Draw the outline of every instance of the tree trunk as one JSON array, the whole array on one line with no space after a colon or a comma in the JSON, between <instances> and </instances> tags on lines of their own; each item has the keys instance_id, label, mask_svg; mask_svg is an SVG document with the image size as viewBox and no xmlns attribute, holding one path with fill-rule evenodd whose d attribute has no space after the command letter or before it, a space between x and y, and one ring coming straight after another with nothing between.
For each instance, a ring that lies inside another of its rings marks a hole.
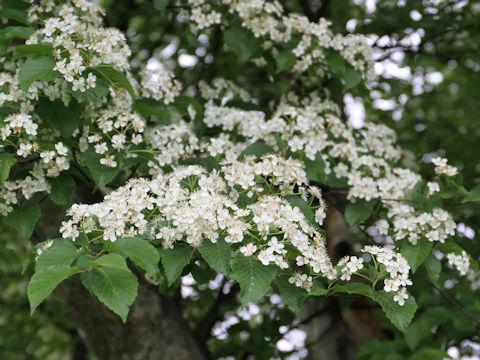
<instances>
[{"instance_id":1,"label":"tree trunk","mask_svg":"<svg viewBox=\"0 0 480 360\"><path fill-rule=\"evenodd\" d=\"M179 359L204 359L208 357L197 343L182 317L180 308L174 300L160 295L154 286L142 281L139 282L138 296L131 308L126 323L122 323L120 318L109 310L87 291L81 284L79 280L74 278L66 282L59 290L60 294L64 297L75 325L90 354L100 360L120 360Z\"/></svg>"}]
</instances>

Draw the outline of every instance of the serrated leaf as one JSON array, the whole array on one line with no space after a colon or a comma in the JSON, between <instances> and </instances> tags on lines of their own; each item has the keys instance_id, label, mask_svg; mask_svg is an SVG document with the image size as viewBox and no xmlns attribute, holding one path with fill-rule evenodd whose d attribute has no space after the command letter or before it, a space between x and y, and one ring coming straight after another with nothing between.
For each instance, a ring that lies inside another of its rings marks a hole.
<instances>
[{"instance_id":1,"label":"serrated leaf","mask_svg":"<svg viewBox=\"0 0 480 360\"><path fill-rule=\"evenodd\" d=\"M92 149L89 149L82 154L81 165L87 167L91 174L97 186L101 187L106 185L113 181L119 171L118 165L116 168L105 166L100 163L101 156L95 153Z\"/></svg>"},{"instance_id":2,"label":"serrated leaf","mask_svg":"<svg viewBox=\"0 0 480 360\"><path fill-rule=\"evenodd\" d=\"M264 142L260 140L248 146L241 153L238 158L241 162L245 156L251 155L255 155L258 159L259 158L263 155L267 154L274 153L274 150L268 145Z\"/></svg>"},{"instance_id":3,"label":"serrated leaf","mask_svg":"<svg viewBox=\"0 0 480 360\"><path fill-rule=\"evenodd\" d=\"M295 59L295 56L291 50L287 50L282 52L281 52L275 57L276 63L276 73L279 73L285 70L289 70L291 68L293 60Z\"/></svg>"},{"instance_id":4,"label":"serrated leaf","mask_svg":"<svg viewBox=\"0 0 480 360\"><path fill-rule=\"evenodd\" d=\"M127 317L130 307L133 303L137 295L138 289L138 283L136 277L127 268L125 271L118 261L118 257L114 262L112 257L104 261L108 266L101 266L94 268L90 271L81 274L81 280L83 285L112 311L121 317L122 321L126 322ZM122 257L118 254L116 255L124 261ZM118 265L116 267L111 265Z\"/></svg>"},{"instance_id":5,"label":"serrated leaf","mask_svg":"<svg viewBox=\"0 0 480 360\"><path fill-rule=\"evenodd\" d=\"M416 245L412 245L409 241L404 241L400 249L400 253L405 257L411 267L413 273L415 273L418 268L425 260L431 252L433 246L432 242L425 239L420 239Z\"/></svg>"},{"instance_id":6,"label":"serrated leaf","mask_svg":"<svg viewBox=\"0 0 480 360\"><path fill-rule=\"evenodd\" d=\"M258 299L265 295L270 286L271 281L275 276L277 272L277 267L272 265L265 266L259 261L251 257L246 257L239 253L234 259L232 265L232 270L230 274L230 278L238 282L241 289L241 302L244 306L247 303Z\"/></svg>"},{"instance_id":7,"label":"serrated leaf","mask_svg":"<svg viewBox=\"0 0 480 360\"><path fill-rule=\"evenodd\" d=\"M218 272L228 275L230 271L231 249L230 244L225 242L226 241L222 238L215 243L208 241L203 241L201 245L198 248L198 250L204 259L209 265L213 269Z\"/></svg>"},{"instance_id":8,"label":"serrated leaf","mask_svg":"<svg viewBox=\"0 0 480 360\"><path fill-rule=\"evenodd\" d=\"M86 97L94 103L101 103L104 99L109 93L109 83L102 75L95 71L91 72L96 76L96 80L95 87L87 89L85 92L76 91L72 91L73 96L79 99Z\"/></svg>"},{"instance_id":9,"label":"serrated leaf","mask_svg":"<svg viewBox=\"0 0 480 360\"><path fill-rule=\"evenodd\" d=\"M348 283L340 285L341 284L336 284L332 289L334 293L338 293L357 294L365 296L369 298L373 299L375 295L373 289L368 285L363 283L355 282L351 282L353 283Z\"/></svg>"},{"instance_id":10,"label":"serrated leaf","mask_svg":"<svg viewBox=\"0 0 480 360\"><path fill-rule=\"evenodd\" d=\"M10 154L6 153L1 153L0 156L0 188L1 188L4 181L8 179L10 172L11 167L16 163L16 161L15 157Z\"/></svg>"},{"instance_id":11,"label":"serrated leaf","mask_svg":"<svg viewBox=\"0 0 480 360\"><path fill-rule=\"evenodd\" d=\"M90 68L96 71L103 76L114 89L122 88L128 91L133 98L134 95L134 91L131 85L126 76L123 72L116 70L113 66L109 65L100 65Z\"/></svg>"},{"instance_id":12,"label":"serrated leaf","mask_svg":"<svg viewBox=\"0 0 480 360\"><path fill-rule=\"evenodd\" d=\"M27 44L21 45L16 46L13 52L12 61L22 57L28 57L38 55L51 55L53 50L52 45L50 44Z\"/></svg>"},{"instance_id":13,"label":"serrated leaf","mask_svg":"<svg viewBox=\"0 0 480 360\"><path fill-rule=\"evenodd\" d=\"M357 200L355 203L349 203L346 208L345 213L345 219L351 228L361 223L369 218L373 213L373 211L377 203L376 201Z\"/></svg>"},{"instance_id":14,"label":"serrated leaf","mask_svg":"<svg viewBox=\"0 0 480 360\"><path fill-rule=\"evenodd\" d=\"M146 98L135 101L133 109L139 113L144 116L148 116L152 115L160 119L162 123L167 124L171 123L171 115L169 111L161 102L151 99Z\"/></svg>"},{"instance_id":15,"label":"serrated leaf","mask_svg":"<svg viewBox=\"0 0 480 360\"><path fill-rule=\"evenodd\" d=\"M415 300L411 294L407 294L410 296L405 301L404 305L400 306L399 304L394 301L394 293L388 293L384 291L380 291L374 293L374 300L379 303L385 313L387 317L398 330L404 333L412 320L417 308Z\"/></svg>"},{"instance_id":16,"label":"serrated leaf","mask_svg":"<svg viewBox=\"0 0 480 360\"><path fill-rule=\"evenodd\" d=\"M288 278L289 280L289 275L281 275L277 281L277 285L279 290L279 294L285 304L291 307L298 315L303 304L308 295L308 293L302 288L298 287L294 284L289 283Z\"/></svg>"},{"instance_id":17,"label":"serrated leaf","mask_svg":"<svg viewBox=\"0 0 480 360\"><path fill-rule=\"evenodd\" d=\"M27 288L27 293L32 315L38 306L56 287L59 283L68 278L71 272L71 269L69 265L64 265L60 266L55 266L35 272L30 281Z\"/></svg>"},{"instance_id":18,"label":"serrated leaf","mask_svg":"<svg viewBox=\"0 0 480 360\"><path fill-rule=\"evenodd\" d=\"M309 293L307 294L310 296L322 296L326 294L327 294L328 290L325 287L318 279L315 279L314 278L312 287Z\"/></svg>"},{"instance_id":19,"label":"serrated leaf","mask_svg":"<svg viewBox=\"0 0 480 360\"><path fill-rule=\"evenodd\" d=\"M29 58L25 62L20 68L19 73L19 88L25 91L27 91L30 86L34 81L39 80L47 80L45 81L53 80L59 76L59 73L53 70L56 63L53 57L48 55L41 55Z\"/></svg>"},{"instance_id":20,"label":"serrated leaf","mask_svg":"<svg viewBox=\"0 0 480 360\"><path fill-rule=\"evenodd\" d=\"M128 271L129 271L128 265L127 264L124 258L119 254L113 253L109 253L111 254L106 254L101 256L93 261L92 263L106 267L123 270Z\"/></svg>"},{"instance_id":21,"label":"serrated leaf","mask_svg":"<svg viewBox=\"0 0 480 360\"><path fill-rule=\"evenodd\" d=\"M15 207L12 212L7 215L4 219L5 223L15 228L20 236L27 241L29 240L33 232L35 225L37 221L41 215L41 211L39 206L32 200L25 201L25 203L18 207Z\"/></svg>"},{"instance_id":22,"label":"serrated leaf","mask_svg":"<svg viewBox=\"0 0 480 360\"><path fill-rule=\"evenodd\" d=\"M239 27L233 27L224 32L224 41L227 45L239 58L238 60L241 62L247 61L247 60L261 56L262 52L262 44L261 40L255 37L252 32L243 27L237 26Z\"/></svg>"},{"instance_id":23,"label":"serrated leaf","mask_svg":"<svg viewBox=\"0 0 480 360\"><path fill-rule=\"evenodd\" d=\"M166 249L162 252L161 259L162 264L164 269L167 280L169 286L173 284L180 276L184 267L189 263L192 257L194 252L193 248L185 244L178 244L172 249Z\"/></svg>"},{"instance_id":24,"label":"serrated leaf","mask_svg":"<svg viewBox=\"0 0 480 360\"><path fill-rule=\"evenodd\" d=\"M55 203L61 205L67 205L71 203L75 190L76 186L74 181L70 175L64 174L60 174L60 176L50 179L51 189L51 193L50 191L49 198Z\"/></svg>"},{"instance_id":25,"label":"serrated leaf","mask_svg":"<svg viewBox=\"0 0 480 360\"><path fill-rule=\"evenodd\" d=\"M35 266L35 271L41 271L51 267L66 266L70 267L72 263L78 255L77 249L70 241L63 239L54 239L51 246L43 251L38 257Z\"/></svg>"},{"instance_id":26,"label":"serrated leaf","mask_svg":"<svg viewBox=\"0 0 480 360\"><path fill-rule=\"evenodd\" d=\"M438 280L440 276L441 270L441 262L432 254L430 254L426 259L424 263L423 264L427 272L427 274L429 278L434 284L438 284Z\"/></svg>"},{"instance_id":27,"label":"serrated leaf","mask_svg":"<svg viewBox=\"0 0 480 360\"><path fill-rule=\"evenodd\" d=\"M149 274L159 277L160 275L158 264L160 260L160 257L155 247L151 245L148 241L139 237L133 237L131 238L122 238L115 241L114 246L118 248L121 252L131 259L136 265L144 270Z\"/></svg>"},{"instance_id":28,"label":"serrated leaf","mask_svg":"<svg viewBox=\"0 0 480 360\"><path fill-rule=\"evenodd\" d=\"M441 307L427 308L425 312L418 316L413 323L409 326L405 335L405 341L410 349L413 350L419 345L421 344L424 339L431 335L432 331L434 327L442 324L450 320L451 314L447 308Z\"/></svg>"},{"instance_id":29,"label":"serrated leaf","mask_svg":"<svg viewBox=\"0 0 480 360\"><path fill-rule=\"evenodd\" d=\"M38 112L43 119L52 127L60 132L67 139L71 137L73 133L78 127L80 123L80 118L82 110L82 106L74 99L72 98L68 107L64 105L63 101L58 99L52 102L44 99L41 99L38 103Z\"/></svg>"},{"instance_id":30,"label":"serrated leaf","mask_svg":"<svg viewBox=\"0 0 480 360\"><path fill-rule=\"evenodd\" d=\"M451 239L449 239L442 243L437 242L434 247L436 251L437 250L440 251L446 254L449 253L461 254L463 250L463 248L454 241Z\"/></svg>"}]
</instances>

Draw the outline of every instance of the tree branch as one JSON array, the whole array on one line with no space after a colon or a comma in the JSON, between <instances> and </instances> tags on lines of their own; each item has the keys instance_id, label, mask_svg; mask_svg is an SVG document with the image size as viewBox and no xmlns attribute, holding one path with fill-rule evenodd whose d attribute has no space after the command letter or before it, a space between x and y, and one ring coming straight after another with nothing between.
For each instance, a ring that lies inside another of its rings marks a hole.
<instances>
[{"instance_id":1,"label":"tree branch","mask_svg":"<svg viewBox=\"0 0 480 360\"><path fill-rule=\"evenodd\" d=\"M480 321L475 318L465 309L460 305L453 299L440 288L433 283L430 279L423 274L419 273L422 278L430 285L435 289L449 302L462 313L477 326L480 327Z\"/></svg>"}]
</instances>

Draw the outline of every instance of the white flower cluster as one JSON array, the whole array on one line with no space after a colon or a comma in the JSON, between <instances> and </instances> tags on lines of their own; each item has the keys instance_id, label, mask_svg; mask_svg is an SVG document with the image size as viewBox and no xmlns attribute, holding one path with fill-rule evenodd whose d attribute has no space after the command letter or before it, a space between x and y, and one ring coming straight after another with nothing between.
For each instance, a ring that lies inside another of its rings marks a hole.
<instances>
[{"instance_id":1,"label":"white flower cluster","mask_svg":"<svg viewBox=\"0 0 480 360\"><path fill-rule=\"evenodd\" d=\"M283 198L281 194L261 196L251 204L243 208L236 204L240 194L236 189L239 180L230 170L236 165L224 165L220 172L214 171L207 173L205 169L199 166L178 167L172 172L158 176L152 180L140 179L131 180L126 185L107 195L103 202L91 205L75 204L69 209L68 214L71 219L62 223L61 233L63 237L74 240L82 233L87 234L97 230L102 231L104 240L114 241L120 237L143 234L152 238L161 239L164 247L172 247L176 241L184 241L195 247L203 241L216 242L220 237L233 244L241 243L240 252L247 256L256 256L265 266L272 262L284 270L289 267L286 256L285 244L292 244L301 254L297 259L297 265L307 265L315 272L331 278L336 276L326 251L323 236L305 218L302 212ZM256 170L257 181L249 184L245 190L250 191L261 186L292 190L295 184L304 184L306 178L298 160L282 159L275 155L266 155L255 164L251 158L244 160Z\"/></svg>"},{"instance_id":2,"label":"white flower cluster","mask_svg":"<svg viewBox=\"0 0 480 360\"><path fill-rule=\"evenodd\" d=\"M103 64L111 64L122 70L129 70L128 58L132 52L126 43L124 34L116 28L103 28L101 15L103 11L98 4L88 1L70 1L60 6L52 6L52 1L42 0L39 5L33 5L29 10L29 18L31 22L43 22L43 26L27 39L26 44L48 43L53 45L53 53L56 59L56 64L54 69L61 73L63 77L67 82L72 84L72 90L83 92L96 86L96 76L87 69ZM51 17L45 18L46 14Z\"/></svg>"},{"instance_id":3,"label":"white flower cluster","mask_svg":"<svg viewBox=\"0 0 480 360\"><path fill-rule=\"evenodd\" d=\"M387 277L384 281L384 290L387 292L395 292L394 300L400 305L403 306L408 296L406 292L406 285L412 285L412 282L409 278L410 267L406 259L400 254L386 247L372 246L365 246L362 250L362 252L369 253L377 263L382 264L385 272L387 273Z\"/></svg>"},{"instance_id":4,"label":"white flower cluster","mask_svg":"<svg viewBox=\"0 0 480 360\"><path fill-rule=\"evenodd\" d=\"M203 98L207 100L211 100L222 99L222 102L230 99L234 97L238 97L240 99L245 102L249 102L251 98L250 94L245 90L240 87L233 82L222 78L216 78L212 80L211 85L203 81L199 83L199 87L200 93Z\"/></svg>"},{"instance_id":5,"label":"white flower cluster","mask_svg":"<svg viewBox=\"0 0 480 360\"><path fill-rule=\"evenodd\" d=\"M50 192L50 185L47 180L43 169L41 165L37 163L25 178L12 181L4 181L3 186L0 190L0 216L7 216L13 209L12 205L18 205L22 198L29 199L36 193L45 191Z\"/></svg>"},{"instance_id":6,"label":"white flower cluster","mask_svg":"<svg viewBox=\"0 0 480 360\"><path fill-rule=\"evenodd\" d=\"M456 224L453 220L452 216L445 210L440 208L435 208L431 213L423 212L418 213L413 207L403 204L390 204L393 202L388 202L389 209L388 214L393 224L392 235L394 240L400 240L404 238L408 238L409 242L415 246L420 238L425 238L432 242L438 241L444 243L447 238L454 235L456 231Z\"/></svg>"},{"instance_id":7,"label":"white flower cluster","mask_svg":"<svg viewBox=\"0 0 480 360\"><path fill-rule=\"evenodd\" d=\"M180 82L174 79L172 73L163 67L158 66L152 67L147 65L140 74L142 78L141 81L141 89L143 97L149 97L157 100L161 100L166 104L173 102L174 98L178 95L182 87Z\"/></svg>"},{"instance_id":8,"label":"white flower cluster","mask_svg":"<svg viewBox=\"0 0 480 360\"><path fill-rule=\"evenodd\" d=\"M293 276L289 277L288 281L289 281L290 284L295 284L295 286L305 289L309 293L313 285L313 282L312 277L305 274L300 273L296 272Z\"/></svg>"},{"instance_id":9,"label":"white flower cluster","mask_svg":"<svg viewBox=\"0 0 480 360\"><path fill-rule=\"evenodd\" d=\"M351 280L351 276L358 271L363 268L363 258L359 258L355 256L346 256L339 260L340 261L336 264L339 266L343 266L341 270L341 280L347 281Z\"/></svg>"},{"instance_id":10,"label":"white flower cluster","mask_svg":"<svg viewBox=\"0 0 480 360\"><path fill-rule=\"evenodd\" d=\"M448 176L453 176L457 174L459 170L455 167L447 164L447 159L439 157L437 157L430 160L435 166L435 173L438 174L444 174Z\"/></svg>"},{"instance_id":11,"label":"white flower cluster","mask_svg":"<svg viewBox=\"0 0 480 360\"><path fill-rule=\"evenodd\" d=\"M449 265L454 267L459 271L461 275L467 275L470 269L470 259L467 253L463 250L461 254L449 253L446 255L448 260Z\"/></svg>"},{"instance_id":12,"label":"white flower cluster","mask_svg":"<svg viewBox=\"0 0 480 360\"><path fill-rule=\"evenodd\" d=\"M248 29L258 38L264 40L264 50L270 50L274 58L282 50L282 46L297 36L301 39L292 51L296 58L292 69L298 73L302 73L313 65L320 76L324 75L327 70L324 50L330 49L338 52L356 69L364 73L368 80L372 80L374 76L372 54L372 50L365 37L358 35L345 36L333 33L330 29L330 22L323 18L319 19L318 23L313 23L305 16L293 13L286 15L282 6L278 1L248 0L223 0L222 3L228 7L229 12L235 14L240 18L242 26ZM192 10L185 11L183 15L193 23L192 30L198 32L222 21L228 25L226 17L222 18L205 0L188 0ZM255 59L258 64L264 63L263 58Z\"/></svg>"}]
</instances>

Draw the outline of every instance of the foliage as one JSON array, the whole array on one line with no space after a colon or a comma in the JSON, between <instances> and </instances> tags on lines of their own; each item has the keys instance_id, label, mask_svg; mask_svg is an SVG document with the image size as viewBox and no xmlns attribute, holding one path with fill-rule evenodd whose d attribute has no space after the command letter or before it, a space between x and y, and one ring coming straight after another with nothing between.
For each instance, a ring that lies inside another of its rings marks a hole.
<instances>
[{"instance_id":1,"label":"foliage","mask_svg":"<svg viewBox=\"0 0 480 360\"><path fill-rule=\"evenodd\" d=\"M241 314L244 308L257 308L255 318L237 316L237 324L227 327L228 336L208 336L208 346L213 356L287 357L276 344L299 321L304 303L326 308L335 302L345 311L352 297L375 305L382 327L391 337L386 342L370 341L359 350L358 358L420 358L443 358L449 346L459 346L465 338L476 341L480 322L478 245L465 229L475 229L480 220L480 193L474 164L466 164L466 152L458 143L468 144L470 151L479 143L474 121L478 103L472 104L471 92L478 86L470 74L480 67L472 58L478 3L431 5L380 1L374 13L360 5L341 6L327 1L318 6L294 1L260 3L239 1L204 2L142 1L132 10L126 2L105 2L106 16L97 4L80 1L57 1L51 9L46 0L32 6L27 2L7 0L1 10L0 51L3 57L0 84L0 226L22 238L13 247L30 249L23 271L34 271L23 294L18 280L11 280L7 303L28 299L35 329L40 315L47 316L55 348L67 349L74 341L63 332L75 326L43 313L54 303L56 286L74 277L125 323L141 282L148 281L164 296L189 288L183 300L184 315L193 332L213 308L219 312L218 324L230 313ZM340 209L359 246L338 259L331 252L327 230L329 206ZM403 53L403 63L416 71L409 80L384 75L375 78L374 61L386 61ZM368 117L358 130L348 121L344 103L350 98L362 104ZM53 223L61 223L55 236L42 232L53 204L65 207ZM408 45L408 31L424 32L421 46ZM443 80L418 87L416 78L428 79L428 74L441 74ZM346 21L355 18L355 34L345 35ZM382 98L394 104L393 112L378 109ZM232 298L219 306L214 302L230 291ZM462 22L446 29L454 13ZM460 44L466 30L472 41ZM453 128L463 136L443 135ZM101 194L103 199L88 200L91 193ZM454 166L446 163L445 150ZM378 34L369 39L359 34Z\"/></svg>"}]
</instances>

